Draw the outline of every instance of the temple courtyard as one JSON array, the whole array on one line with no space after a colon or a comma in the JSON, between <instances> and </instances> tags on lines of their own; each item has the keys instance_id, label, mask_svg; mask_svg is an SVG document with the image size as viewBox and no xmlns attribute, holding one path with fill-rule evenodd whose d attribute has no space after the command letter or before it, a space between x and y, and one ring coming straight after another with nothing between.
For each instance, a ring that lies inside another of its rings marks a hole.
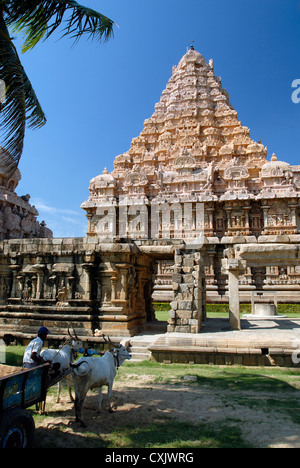
<instances>
[{"instance_id":1,"label":"temple courtyard","mask_svg":"<svg viewBox=\"0 0 300 468\"><path fill-rule=\"evenodd\" d=\"M103 345L102 333L118 341L126 338L133 348L142 336L147 336L149 326L155 319L153 301L169 301L171 308L166 329L152 341L145 338L142 348L151 353L150 358L163 363L180 362L226 364L297 366L298 321L278 316L277 305L299 303L300 291L300 165L292 166L274 154L267 159L267 146L250 138L250 129L240 122L219 77L215 75L213 59L208 61L192 46L172 70L172 74L151 117L145 120L140 135L132 139L129 149L114 159L114 171L104 170L89 181L89 199L80 204L87 217L87 237L75 238L53 238L50 230L37 222L37 211L29 204L30 196L17 197L15 191L21 176L18 170L8 181L4 170L0 181L3 193L0 244L0 338L11 336L18 340L28 341L34 337L38 328L43 325L52 330L52 345L64 338L69 328L75 329L82 341L92 346ZM206 303L229 303L229 317L221 320L206 319ZM240 317L240 302L253 304L250 317Z\"/></svg>"}]
</instances>

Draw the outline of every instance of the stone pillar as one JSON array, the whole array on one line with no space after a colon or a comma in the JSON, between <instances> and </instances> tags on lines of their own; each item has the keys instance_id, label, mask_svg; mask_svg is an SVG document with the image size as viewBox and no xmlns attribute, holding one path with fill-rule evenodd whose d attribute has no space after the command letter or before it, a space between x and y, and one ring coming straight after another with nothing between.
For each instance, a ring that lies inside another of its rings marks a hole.
<instances>
[{"instance_id":1,"label":"stone pillar","mask_svg":"<svg viewBox=\"0 0 300 468\"><path fill-rule=\"evenodd\" d=\"M270 209L270 205L263 205L261 206L263 213L263 230L262 234L265 235L263 234L267 235L268 233L268 210Z\"/></svg>"},{"instance_id":2,"label":"stone pillar","mask_svg":"<svg viewBox=\"0 0 300 468\"><path fill-rule=\"evenodd\" d=\"M5 265L1 265L0 263L0 303L1 305L6 303L7 298L9 291L9 282L10 272L7 266Z\"/></svg>"},{"instance_id":3,"label":"stone pillar","mask_svg":"<svg viewBox=\"0 0 300 468\"><path fill-rule=\"evenodd\" d=\"M92 275L92 271L94 270L95 255L95 251L86 251L83 257L83 259L85 263L82 263L81 266L83 271L82 286L84 293L83 299L88 300L92 299L91 298L92 288L92 283L91 279ZM69 272L71 271L70 269Z\"/></svg>"},{"instance_id":4,"label":"stone pillar","mask_svg":"<svg viewBox=\"0 0 300 468\"><path fill-rule=\"evenodd\" d=\"M91 298L91 272L93 268L93 264L89 263L83 263L81 265L84 272L84 277L82 282L82 286L84 291L84 297L82 297L86 300L90 300Z\"/></svg>"},{"instance_id":5,"label":"stone pillar","mask_svg":"<svg viewBox=\"0 0 300 468\"><path fill-rule=\"evenodd\" d=\"M168 332L174 332L197 333L200 331L202 323L202 311L203 299L202 295L205 294L202 287L202 268L201 255L199 251L185 250L176 249L175 254L175 263L173 269L173 281L174 299L171 303L172 310L170 312L170 316L168 328Z\"/></svg>"},{"instance_id":6,"label":"stone pillar","mask_svg":"<svg viewBox=\"0 0 300 468\"><path fill-rule=\"evenodd\" d=\"M41 299L42 295L43 279L43 271L38 271L37 274L37 279L36 294L35 298L37 299Z\"/></svg>"},{"instance_id":7,"label":"stone pillar","mask_svg":"<svg viewBox=\"0 0 300 468\"><path fill-rule=\"evenodd\" d=\"M228 283L229 305L229 318L230 328L233 330L241 330L240 313L239 284L239 275L245 271L245 265L237 259L235 257L235 253L233 248L225 250L224 254L228 257L222 260L222 268L223 272L228 274Z\"/></svg>"},{"instance_id":8,"label":"stone pillar","mask_svg":"<svg viewBox=\"0 0 300 468\"><path fill-rule=\"evenodd\" d=\"M239 290L239 275L238 260L230 260L228 263L228 276L229 298L229 318L230 328L234 330L241 330L240 317L240 313Z\"/></svg>"},{"instance_id":9,"label":"stone pillar","mask_svg":"<svg viewBox=\"0 0 300 468\"><path fill-rule=\"evenodd\" d=\"M17 298L17 274L20 269L20 266L15 264L11 265L9 265L9 269L12 271L13 277L11 293L11 298Z\"/></svg>"},{"instance_id":10,"label":"stone pillar","mask_svg":"<svg viewBox=\"0 0 300 468\"><path fill-rule=\"evenodd\" d=\"M42 299L43 283L44 275L45 265L41 264L42 263L38 263L33 266L33 270L35 271L37 276L36 289L36 293L34 297L34 298L38 299ZM38 260L40 260L39 257Z\"/></svg>"}]
</instances>

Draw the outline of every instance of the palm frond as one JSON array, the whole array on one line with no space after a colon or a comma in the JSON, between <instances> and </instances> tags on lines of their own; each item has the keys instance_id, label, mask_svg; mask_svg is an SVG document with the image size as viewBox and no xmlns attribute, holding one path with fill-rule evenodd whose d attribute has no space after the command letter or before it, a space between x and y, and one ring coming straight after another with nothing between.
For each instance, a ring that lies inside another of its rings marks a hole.
<instances>
[{"instance_id":1,"label":"palm frond","mask_svg":"<svg viewBox=\"0 0 300 468\"><path fill-rule=\"evenodd\" d=\"M0 120L1 142L6 151L1 152L1 164L6 166L8 174L12 173L18 165L23 149L23 145L26 125L32 128L38 128L45 124L46 118L29 79L20 61L16 50L11 40L3 18L0 16L0 78L5 82L6 88L6 101L1 107ZM5 158L5 165L4 163L3 158Z\"/></svg>"},{"instance_id":2,"label":"palm frond","mask_svg":"<svg viewBox=\"0 0 300 468\"><path fill-rule=\"evenodd\" d=\"M29 0L17 0L7 7L8 12L6 22L13 27L16 32L21 32L25 35L25 40L22 51L26 51L33 48L41 39L47 39L62 25L62 33L61 37L70 36L77 40L86 35L93 39L107 41L113 34L114 22L100 13L94 10L79 4L73 0L43 0L39 1Z\"/></svg>"},{"instance_id":3,"label":"palm frond","mask_svg":"<svg viewBox=\"0 0 300 468\"><path fill-rule=\"evenodd\" d=\"M0 130L1 142L6 150L1 152L0 160L7 156L7 171L11 174L16 168L22 154L26 123L33 128L38 128L46 122L45 116L36 96L32 86L22 66L17 52L8 32L8 28L24 34L23 51L30 50L39 42L48 38L62 26L61 37L70 36L74 38L76 43L84 34L95 40L108 40L113 34L114 22L105 16L72 0L0 0L0 78L6 83L7 91L7 98L5 103L0 105Z\"/></svg>"},{"instance_id":4,"label":"palm frond","mask_svg":"<svg viewBox=\"0 0 300 468\"><path fill-rule=\"evenodd\" d=\"M6 167L7 174L11 175L16 168L22 154L26 122L26 110L23 75L22 67L12 44L3 18L0 15L0 78L5 82L7 91L6 96L6 101L2 106L0 116L1 144L6 151L1 154L1 157L5 157L6 161L1 161L1 165ZM9 153L10 157L7 156Z\"/></svg>"},{"instance_id":5,"label":"palm frond","mask_svg":"<svg viewBox=\"0 0 300 468\"><path fill-rule=\"evenodd\" d=\"M26 118L26 123L29 128L37 129L41 127L46 124L46 117L40 104L37 98L36 94L28 77L23 67L22 68L23 72L24 92L25 96Z\"/></svg>"}]
</instances>

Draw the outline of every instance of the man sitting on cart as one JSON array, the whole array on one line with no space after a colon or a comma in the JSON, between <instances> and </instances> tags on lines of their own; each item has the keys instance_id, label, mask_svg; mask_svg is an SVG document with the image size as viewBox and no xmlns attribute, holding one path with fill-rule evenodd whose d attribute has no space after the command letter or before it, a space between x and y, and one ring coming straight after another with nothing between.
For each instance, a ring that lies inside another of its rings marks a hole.
<instances>
[{"instance_id":1,"label":"man sitting on cart","mask_svg":"<svg viewBox=\"0 0 300 468\"><path fill-rule=\"evenodd\" d=\"M23 368L33 368L45 363L44 359L40 355L44 342L46 339L48 334L51 334L49 330L45 327L41 327L38 331L38 336L30 342L25 351L23 358Z\"/></svg>"}]
</instances>

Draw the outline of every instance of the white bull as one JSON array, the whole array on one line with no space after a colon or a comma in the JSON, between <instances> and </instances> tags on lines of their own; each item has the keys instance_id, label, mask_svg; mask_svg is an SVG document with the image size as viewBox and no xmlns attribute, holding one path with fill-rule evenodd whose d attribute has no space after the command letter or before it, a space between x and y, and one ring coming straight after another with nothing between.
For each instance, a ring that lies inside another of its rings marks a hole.
<instances>
[{"instance_id":1,"label":"white bull","mask_svg":"<svg viewBox=\"0 0 300 468\"><path fill-rule=\"evenodd\" d=\"M82 342L78 339L74 329L75 337L74 339L68 330L70 337L67 344L58 349L52 349L46 348L42 350L40 354L44 361L49 361L53 364L59 364L59 372L61 373L70 368L71 364L73 363L77 356L79 348L82 348ZM68 388L71 401L74 401L72 394L71 387L71 383L68 375L66 376ZM58 387L57 404L60 400L61 388L61 379L58 383ZM44 408L45 410L45 403Z\"/></svg>"},{"instance_id":2,"label":"white bull","mask_svg":"<svg viewBox=\"0 0 300 468\"><path fill-rule=\"evenodd\" d=\"M83 357L79 359L73 367L73 379L75 391L75 407L76 421L80 421L83 426L85 426L82 416L82 406L89 389L98 388L99 402L99 412L101 411L102 399L102 386L108 386L108 408L111 413L111 397L113 384L117 369L126 359L131 359L131 355L122 344L118 344L114 345L110 342L114 347L103 355L103 357Z\"/></svg>"}]
</instances>

